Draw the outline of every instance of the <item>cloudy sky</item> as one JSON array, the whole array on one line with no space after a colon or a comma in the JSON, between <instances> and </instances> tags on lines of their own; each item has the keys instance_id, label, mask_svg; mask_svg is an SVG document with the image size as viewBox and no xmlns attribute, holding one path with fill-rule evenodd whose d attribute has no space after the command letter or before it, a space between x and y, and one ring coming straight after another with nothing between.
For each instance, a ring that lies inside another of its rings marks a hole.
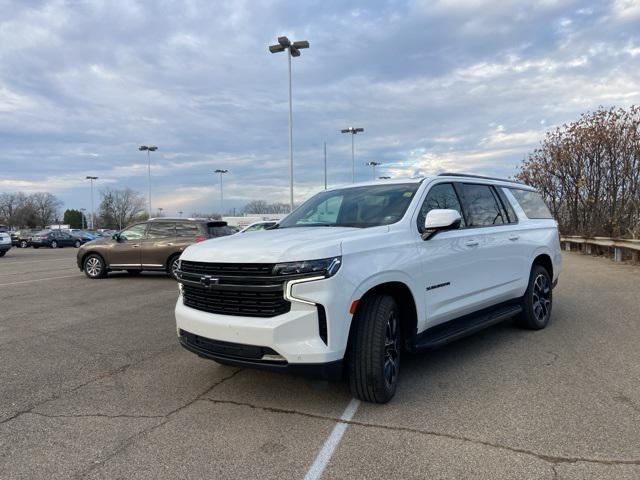
<instances>
[{"instance_id":1,"label":"cloudy sky","mask_svg":"<svg viewBox=\"0 0 640 480\"><path fill-rule=\"evenodd\" d=\"M330 186L351 181L350 139L338 131L353 124L366 130L356 138L357 179L370 179L369 160L383 163L377 174L396 176L461 171L504 176L512 175L525 154L533 149L548 129L577 118L584 111L602 106L626 106L640 102L640 0L601 2L559 0L515 1L506 0L312 1L190 1L78 0L56 1L0 0L0 191L52 191L70 208L90 207L87 175L99 176L98 187L146 189L146 158L136 146L152 142L160 147L152 156L152 204L169 212L217 211L220 193L212 170L225 167L225 205L240 208L251 198L288 202L287 64L285 54L271 55L266 48L280 35L310 42L311 48L293 60L294 124L296 200L301 200L323 187L323 143L327 141Z\"/></svg>"}]
</instances>

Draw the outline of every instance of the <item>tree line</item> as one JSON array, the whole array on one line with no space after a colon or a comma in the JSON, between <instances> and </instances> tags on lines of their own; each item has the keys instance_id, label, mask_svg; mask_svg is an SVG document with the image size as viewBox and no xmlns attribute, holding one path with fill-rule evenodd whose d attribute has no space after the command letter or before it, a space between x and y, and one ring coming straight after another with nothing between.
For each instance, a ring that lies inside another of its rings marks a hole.
<instances>
[{"instance_id":1,"label":"tree line","mask_svg":"<svg viewBox=\"0 0 640 480\"><path fill-rule=\"evenodd\" d=\"M557 221L563 234L637 238L640 234L640 106L633 106L627 109L621 108L600 109L582 115L579 120L559 127L547 133L540 146L525 158L515 178L536 187L542 195Z\"/></svg>"},{"instance_id":2,"label":"tree line","mask_svg":"<svg viewBox=\"0 0 640 480\"><path fill-rule=\"evenodd\" d=\"M57 222L62 204L62 203L55 195L45 192L40 192L29 194L22 192L0 193L0 222L4 224L15 226L22 228L43 228L47 225Z\"/></svg>"}]
</instances>

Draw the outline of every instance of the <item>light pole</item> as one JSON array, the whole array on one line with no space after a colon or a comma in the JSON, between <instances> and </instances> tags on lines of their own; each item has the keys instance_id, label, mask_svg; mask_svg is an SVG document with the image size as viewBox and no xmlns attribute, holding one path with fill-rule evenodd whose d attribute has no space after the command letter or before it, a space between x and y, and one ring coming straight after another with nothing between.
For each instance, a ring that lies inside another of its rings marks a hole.
<instances>
[{"instance_id":1,"label":"light pole","mask_svg":"<svg viewBox=\"0 0 640 480\"><path fill-rule=\"evenodd\" d=\"M178 212L180 217L181 218L183 214L183 211L180 211Z\"/></svg>"},{"instance_id":2,"label":"light pole","mask_svg":"<svg viewBox=\"0 0 640 480\"><path fill-rule=\"evenodd\" d=\"M359 128L349 127L349 128L341 130L341 133L347 133L351 134L352 146L352 183L355 183L355 157L354 138L356 134L364 132L364 128Z\"/></svg>"},{"instance_id":3,"label":"light pole","mask_svg":"<svg viewBox=\"0 0 640 480\"><path fill-rule=\"evenodd\" d=\"M278 37L278 44L269 46L269 51L272 53L278 53L287 50L288 66L289 92L289 151L290 163L289 168L290 172L290 205L291 211L293 211L294 205L293 182L293 147L292 124L292 85L291 62L291 57L300 57L300 50L303 49L309 48L309 42L305 40L292 42L285 36Z\"/></svg>"},{"instance_id":4,"label":"light pole","mask_svg":"<svg viewBox=\"0 0 640 480\"><path fill-rule=\"evenodd\" d=\"M376 175L375 170L376 172L376 166L382 165L381 164L380 162L370 161L372 162L368 162L365 164L372 167L372 179L374 180L376 179Z\"/></svg>"},{"instance_id":5,"label":"light pole","mask_svg":"<svg viewBox=\"0 0 640 480\"><path fill-rule=\"evenodd\" d=\"M94 204L94 193L93 184L94 180L96 180L99 178L96 176L85 176L87 177L85 178L90 180L91 188L91 229L94 230L95 228L94 223L95 219Z\"/></svg>"},{"instance_id":6,"label":"light pole","mask_svg":"<svg viewBox=\"0 0 640 480\"><path fill-rule=\"evenodd\" d=\"M157 216L162 217L163 215L162 213L164 209L162 207L158 207L159 215Z\"/></svg>"},{"instance_id":7,"label":"light pole","mask_svg":"<svg viewBox=\"0 0 640 480\"><path fill-rule=\"evenodd\" d=\"M139 147L139 151L146 151L148 159L148 215L150 219L152 214L151 211L151 183L150 175L151 177L150 162L150 152L156 151L159 147L152 145L143 145Z\"/></svg>"},{"instance_id":8,"label":"light pole","mask_svg":"<svg viewBox=\"0 0 640 480\"><path fill-rule=\"evenodd\" d=\"M223 175L229 172L228 171L227 169L217 169L213 172L220 175L220 212L221 218L223 215Z\"/></svg>"},{"instance_id":9,"label":"light pole","mask_svg":"<svg viewBox=\"0 0 640 480\"><path fill-rule=\"evenodd\" d=\"M82 208L80 209L81 213L81 229L84 230L85 230L85 214L86 208Z\"/></svg>"}]
</instances>

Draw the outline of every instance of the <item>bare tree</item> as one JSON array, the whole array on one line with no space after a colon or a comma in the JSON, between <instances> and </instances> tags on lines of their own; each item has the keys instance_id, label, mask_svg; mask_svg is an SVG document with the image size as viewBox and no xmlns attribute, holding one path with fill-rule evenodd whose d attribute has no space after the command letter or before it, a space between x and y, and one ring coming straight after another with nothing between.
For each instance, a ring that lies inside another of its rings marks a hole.
<instances>
[{"instance_id":1,"label":"bare tree","mask_svg":"<svg viewBox=\"0 0 640 480\"><path fill-rule=\"evenodd\" d=\"M126 187L124 190L114 190L114 208L115 218L117 219L119 228L121 229L138 218L145 208L145 200L140 193Z\"/></svg>"},{"instance_id":2,"label":"bare tree","mask_svg":"<svg viewBox=\"0 0 640 480\"><path fill-rule=\"evenodd\" d=\"M62 203L55 195L47 192L38 192L29 196L29 199L35 211L36 221L39 226L45 227L46 225L51 223L59 217L59 213Z\"/></svg>"},{"instance_id":3,"label":"bare tree","mask_svg":"<svg viewBox=\"0 0 640 480\"><path fill-rule=\"evenodd\" d=\"M620 236L628 235L634 237L640 236L640 107L634 105L628 109L599 109L582 115L578 121L563 126L547 134L540 147L530 154L521 165L517 178L538 188L565 234Z\"/></svg>"},{"instance_id":4,"label":"bare tree","mask_svg":"<svg viewBox=\"0 0 640 480\"><path fill-rule=\"evenodd\" d=\"M291 207L287 204L278 202L274 203L269 203L263 200L252 200L244 207L243 212L247 214L273 214L288 213Z\"/></svg>"}]
</instances>

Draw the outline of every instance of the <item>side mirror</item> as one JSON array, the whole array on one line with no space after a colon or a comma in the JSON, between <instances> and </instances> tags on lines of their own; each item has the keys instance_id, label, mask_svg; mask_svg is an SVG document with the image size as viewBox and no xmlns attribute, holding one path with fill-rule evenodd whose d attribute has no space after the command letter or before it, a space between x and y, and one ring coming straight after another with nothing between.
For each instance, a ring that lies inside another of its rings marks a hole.
<instances>
[{"instance_id":1,"label":"side mirror","mask_svg":"<svg viewBox=\"0 0 640 480\"><path fill-rule=\"evenodd\" d=\"M433 209L427 213L424 226L425 230L422 234L422 240L428 240L440 231L450 230L459 228L462 219L458 211L451 209Z\"/></svg>"},{"instance_id":2,"label":"side mirror","mask_svg":"<svg viewBox=\"0 0 640 480\"><path fill-rule=\"evenodd\" d=\"M114 233L111 238L118 242L122 241L121 240L121 237L119 231L118 233Z\"/></svg>"}]
</instances>

